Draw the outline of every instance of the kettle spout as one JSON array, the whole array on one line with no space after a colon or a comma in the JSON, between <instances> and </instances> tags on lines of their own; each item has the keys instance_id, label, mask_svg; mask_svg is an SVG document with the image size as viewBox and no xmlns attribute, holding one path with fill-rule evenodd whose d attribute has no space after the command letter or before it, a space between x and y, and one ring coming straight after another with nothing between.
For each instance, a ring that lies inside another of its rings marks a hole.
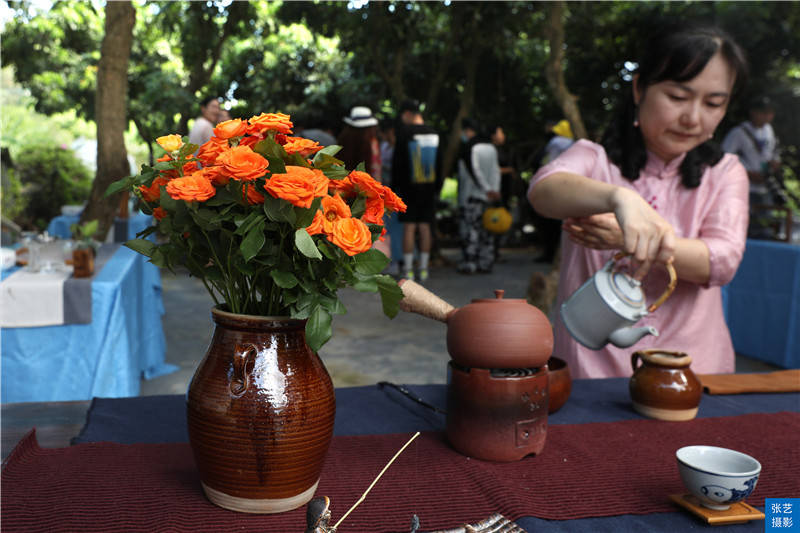
<instances>
[{"instance_id":1,"label":"kettle spout","mask_svg":"<svg viewBox=\"0 0 800 533\"><path fill-rule=\"evenodd\" d=\"M646 335L658 336L659 332L652 326L647 326L645 327L634 328L630 327L617 329L610 334L608 340L614 345L621 348L629 347Z\"/></svg>"}]
</instances>

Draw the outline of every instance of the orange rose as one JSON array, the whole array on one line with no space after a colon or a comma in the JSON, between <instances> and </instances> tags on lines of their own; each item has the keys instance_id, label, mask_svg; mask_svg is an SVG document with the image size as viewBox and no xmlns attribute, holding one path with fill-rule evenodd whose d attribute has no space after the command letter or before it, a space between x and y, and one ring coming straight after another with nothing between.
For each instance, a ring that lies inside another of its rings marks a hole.
<instances>
[{"instance_id":1,"label":"orange rose","mask_svg":"<svg viewBox=\"0 0 800 533\"><path fill-rule=\"evenodd\" d=\"M372 235L368 228L361 220L353 218L341 218L336 221L333 226L333 234L327 237L331 242L343 250L347 255L352 256L366 251L370 249L372 245Z\"/></svg>"},{"instance_id":2,"label":"orange rose","mask_svg":"<svg viewBox=\"0 0 800 533\"><path fill-rule=\"evenodd\" d=\"M213 132L216 137L222 139L229 139L245 135L248 126L247 123L237 118L221 122L214 128Z\"/></svg>"},{"instance_id":3,"label":"orange rose","mask_svg":"<svg viewBox=\"0 0 800 533\"><path fill-rule=\"evenodd\" d=\"M201 175L192 174L188 176L177 178L170 181L166 186L167 193L174 199L188 201L197 201L202 202L214 196L217 191L210 181Z\"/></svg>"},{"instance_id":4,"label":"orange rose","mask_svg":"<svg viewBox=\"0 0 800 533\"><path fill-rule=\"evenodd\" d=\"M313 219L311 223L306 229L309 235L314 235L319 234L323 232L323 225L324 217L321 211L318 210L315 214Z\"/></svg>"},{"instance_id":5,"label":"orange rose","mask_svg":"<svg viewBox=\"0 0 800 533\"><path fill-rule=\"evenodd\" d=\"M239 146L247 146L253 148L259 141L263 140L261 136L257 135L250 135L246 136L239 141Z\"/></svg>"},{"instance_id":6,"label":"orange rose","mask_svg":"<svg viewBox=\"0 0 800 533\"><path fill-rule=\"evenodd\" d=\"M385 208L393 212L406 212L407 207L403 200L387 186L383 186L383 196L384 204Z\"/></svg>"},{"instance_id":7,"label":"orange rose","mask_svg":"<svg viewBox=\"0 0 800 533\"><path fill-rule=\"evenodd\" d=\"M249 204L253 205L258 204L264 204L265 198L263 194L256 190L255 182L251 182L245 185L246 192L245 193L245 198Z\"/></svg>"},{"instance_id":8,"label":"orange rose","mask_svg":"<svg viewBox=\"0 0 800 533\"><path fill-rule=\"evenodd\" d=\"M222 168L222 174L231 178L243 181L249 181L263 176L268 172L267 168L270 162L247 146L237 146L228 150L217 158L217 162Z\"/></svg>"},{"instance_id":9,"label":"orange rose","mask_svg":"<svg viewBox=\"0 0 800 533\"><path fill-rule=\"evenodd\" d=\"M199 167L196 161L191 161L183 165L182 169L184 177L185 176L191 174L199 170Z\"/></svg>"},{"instance_id":10,"label":"orange rose","mask_svg":"<svg viewBox=\"0 0 800 533\"><path fill-rule=\"evenodd\" d=\"M323 147L317 142L312 140L299 137L287 137L286 141L283 145L284 150L290 155L296 153L300 154L303 157L307 157L323 149Z\"/></svg>"},{"instance_id":11,"label":"orange rose","mask_svg":"<svg viewBox=\"0 0 800 533\"><path fill-rule=\"evenodd\" d=\"M364 193L368 198L379 197L383 192L383 186L371 177L368 173L354 170L348 176L348 178L355 188L359 191Z\"/></svg>"},{"instance_id":12,"label":"orange rose","mask_svg":"<svg viewBox=\"0 0 800 533\"><path fill-rule=\"evenodd\" d=\"M183 146L183 142L180 135L176 134L172 134L157 138L156 141L167 153L179 150Z\"/></svg>"},{"instance_id":13,"label":"orange rose","mask_svg":"<svg viewBox=\"0 0 800 533\"><path fill-rule=\"evenodd\" d=\"M149 187L143 185L138 188L142 192L142 196L146 202L154 202L159 200L160 196L160 189L162 185L166 185L169 181L168 179L162 176L159 176L154 179Z\"/></svg>"},{"instance_id":14,"label":"orange rose","mask_svg":"<svg viewBox=\"0 0 800 533\"><path fill-rule=\"evenodd\" d=\"M217 185L224 186L228 183L230 178L222 173L222 167L218 166L206 166L193 173L197 176L202 176L210 181L212 184Z\"/></svg>"},{"instance_id":15,"label":"orange rose","mask_svg":"<svg viewBox=\"0 0 800 533\"><path fill-rule=\"evenodd\" d=\"M227 139L221 139L213 136L209 141L200 146L197 155L204 166L209 166L215 164L216 158L229 149L229 145Z\"/></svg>"},{"instance_id":16,"label":"orange rose","mask_svg":"<svg viewBox=\"0 0 800 533\"><path fill-rule=\"evenodd\" d=\"M327 196L328 192L329 184L329 180L325 174L321 170L317 169L311 169L313 173L313 177L311 179L312 184L314 188L314 197L322 197Z\"/></svg>"},{"instance_id":17,"label":"orange rose","mask_svg":"<svg viewBox=\"0 0 800 533\"><path fill-rule=\"evenodd\" d=\"M280 174L273 174L266 182L264 186L267 192L274 197L286 200L299 207L310 208L317 191L317 184L319 179L311 169L297 166L286 166L286 173Z\"/></svg>"},{"instance_id":18,"label":"orange rose","mask_svg":"<svg viewBox=\"0 0 800 533\"><path fill-rule=\"evenodd\" d=\"M258 116L254 116L249 119L249 124L247 132L251 134L257 134L268 131L274 130L280 133L288 134L292 132L293 123L290 120L290 116L282 113L263 113Z\"/></svg>"},{"instance_id":19,"label":"orange rose","mask_svg":"<svg viewBox=\"0 0 800 533\"><path fill-rule=\"evenodd\" d=\"M322 198L321 205L323 216L323 231L327 234L333 234L333 224L341 218L348 218L352 217L350 208L342 199L340 195L337 194L333 196L326 196Z\"/></svg>"},{"instance_id":20,"label":"orange rose","mask_svg":"<svg viewBox=\"0 0 800 533\"><path fill-rule=\"evenodd\" d=\"M383 224L384 206L384 200L378 196L366 199L366 208L364 213L361 218L365 223L372 224Z\"/></svg>"},{"instance_id":21,"label":"orange rose","mask_svg":"<svg viewBox=\"0 0 800 533\"><path fill-rule=\"evenodd\" d=\"M346 197L353 196L355 192L353 185L348 176L341 179L330 179L328 184L329 192L334 193L338 192L339 193Z\"/></svg>"},{"instance_id":22,"label":"orange rose","mask_svg":"<svg viewBox=\"0 0 800 533\"><path fill-rule=\"evenodd\" d=\"M153 217L157 220L159 221L166 217L168 213L167 212L164 208L160 207L156 207L153 211Z\"/></svg>"},{"instance_id":23,"label":"orange rose","mask_svg":"<svg viewBox=\"0 0 800 533\"><path fill-rule=\"evenodd\" d=\"M169 154L165 154L155 160L157 161L155 162L161 162L170 161L173 159L172 158Z\"/></svg>"}]
</instances>

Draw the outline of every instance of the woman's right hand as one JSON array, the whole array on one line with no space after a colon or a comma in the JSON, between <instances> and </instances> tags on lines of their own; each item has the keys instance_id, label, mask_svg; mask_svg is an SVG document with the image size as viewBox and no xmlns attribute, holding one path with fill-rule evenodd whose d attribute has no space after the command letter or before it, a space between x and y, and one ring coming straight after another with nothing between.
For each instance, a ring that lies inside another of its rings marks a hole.
<instances>
[{"instance_id":1,"label":"woman's right hand","mask_svg":"<svg viewBox=\"0 0 800 533\"><path fill-rule=\"evenodd\" d=\"M640 264L634 273L634 278L641 280L655 262L665 263L672 261L675 250L676 240L672 226L660 215L635 191L618 186L612 195L613 211L623 235L623 250L631 255Z\"/></svg>"}]
</instances>

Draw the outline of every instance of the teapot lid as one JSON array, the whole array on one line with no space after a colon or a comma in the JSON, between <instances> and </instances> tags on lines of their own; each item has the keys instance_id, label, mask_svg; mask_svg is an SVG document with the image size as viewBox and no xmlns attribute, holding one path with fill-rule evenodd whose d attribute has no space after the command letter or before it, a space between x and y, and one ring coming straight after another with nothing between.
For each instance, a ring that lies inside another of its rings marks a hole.
<instances>
[{"instance_id":1,"label":"teapot lid","mask_svg":"<svg viewBox=\"0 0 800 533\"><path fill-rule=\"evenodd\" d=\"M641 287L641 282L623 272L613 271L599 271L594 277L597 289L601 297L611 309L618 314L628 320L636 321L648 314L644 292Z\"/></svg>"},{"instance_id":2,"label":"teapot lid","mask_svg":"<svg viewBox=\"0 0 800 533\"><path fill-rule=\"evenodd\" d=\"M643 291L641 289L641 282L622 272L615 272L612 274L610 286L618 298L633 306L641 306L644 301Z\"/></svg>"}]
</instances>

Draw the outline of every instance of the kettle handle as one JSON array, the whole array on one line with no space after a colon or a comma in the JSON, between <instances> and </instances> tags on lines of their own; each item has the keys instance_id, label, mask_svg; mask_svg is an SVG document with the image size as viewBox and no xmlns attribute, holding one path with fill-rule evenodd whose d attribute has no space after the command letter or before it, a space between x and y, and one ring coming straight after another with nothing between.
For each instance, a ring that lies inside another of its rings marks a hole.
<instances>
[{"instance_id":1,"label":"kettle handle","mask_svg":"<svg viewBox=\"0 0 800 533\"><path fill-rule=\"evenodd\" d=\"M671 262L663 264L669 276L669 281L665 290L656 301L651 304L647 309L648 313L652 313L663 304L666 299L672 294L677 284L677 275L673 265ZM618 251L611 260L615 262L631 254L624 251Z\"/></svg>"}]
</instances>

